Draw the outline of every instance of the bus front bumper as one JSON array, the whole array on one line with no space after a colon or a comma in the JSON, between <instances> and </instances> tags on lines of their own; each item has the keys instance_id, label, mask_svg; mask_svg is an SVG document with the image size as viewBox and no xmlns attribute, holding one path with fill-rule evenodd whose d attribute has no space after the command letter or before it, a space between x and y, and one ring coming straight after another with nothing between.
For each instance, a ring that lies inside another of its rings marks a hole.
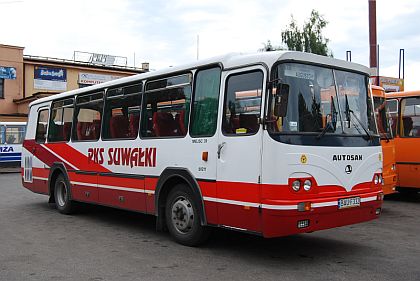
<instances>
[{"instance_id":1,"label":"bus front bumper","mask_svg":"<svg viewBox=\"0 0 420 281\"><path fill-rule=\"evenodd\" d=\"M356 206L343 208L339 209L338 204L339 198L329 198L328 202L320 203L312 203L309 210L301 211L289 208L288 210L273 207L271 208L263 208L263 236L267 238L285 236L294 234L311 232L326 229L369 221L378 218L381 212L381 208L383 200L383 194L377 192L368 197L361 197L360 205ZM281 206L277 200L268 200L266 206Z\"/></svg>"}]
</instances>

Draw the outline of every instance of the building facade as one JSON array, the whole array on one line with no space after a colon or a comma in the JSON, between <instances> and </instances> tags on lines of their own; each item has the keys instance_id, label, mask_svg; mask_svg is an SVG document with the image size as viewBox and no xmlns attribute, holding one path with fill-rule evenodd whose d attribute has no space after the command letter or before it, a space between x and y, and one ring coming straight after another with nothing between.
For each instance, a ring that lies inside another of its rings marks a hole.
<instances>
[{"instance_id":1,"label":"building facade","mask_svg":"<svg viewBox=\"0 0 420 281\"><path fill-rule=\"evenodd\" d=\"M99 64L96 62L86 62L43 57L39 57L23 55L24 48L20 47L0 44L0 121L27 121L28 109L29 103L36 99L55 94L108 81L148 71L148 69L137 68L133 67Z\"/></svg>"}]
</instances>

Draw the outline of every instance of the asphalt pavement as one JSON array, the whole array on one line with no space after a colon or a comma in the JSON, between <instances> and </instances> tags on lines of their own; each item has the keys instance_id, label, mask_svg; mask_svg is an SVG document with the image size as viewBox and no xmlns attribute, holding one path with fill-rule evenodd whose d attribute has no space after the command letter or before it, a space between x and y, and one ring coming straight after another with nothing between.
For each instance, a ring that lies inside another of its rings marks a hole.
<instances>
[{"instance_id":1,"label":"asphalt pavement","mask_svg":"<svg viewBox=\"0 0 420 281\"><path fill-rule=\"evenodd\" d=\"M406 197L397 194L385 199L383 213L378 220L356 225L275 239L268 239L231 231L216 229L208 243L198 248L185 247L173 242L168 233L155 232L155 217L103 207L83 205L75 215L62 215L47 203L47 196L35 194L22 187L19 174L0 174L0 280L86 280L90 281L111 280L297 280L353 280L420 280L420 196Z\"/></svg>"}]
</instances>

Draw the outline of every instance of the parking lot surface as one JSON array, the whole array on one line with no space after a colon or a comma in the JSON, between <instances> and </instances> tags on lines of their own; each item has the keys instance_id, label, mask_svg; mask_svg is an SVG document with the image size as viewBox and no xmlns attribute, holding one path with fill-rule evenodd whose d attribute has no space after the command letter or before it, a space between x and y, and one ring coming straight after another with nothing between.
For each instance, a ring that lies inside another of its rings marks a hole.
<instances>
[{"instance_id":1,"label":"parking lot surface","mask_svg":"<svg viewBox=\"0 0 420 281\"><path fill-rule=\"evenodd\" d=\"M268 239L226 230L216 229L208 243L198 249L179 245L172 241L168 233L156 232L154 217L98 206L83 206L78 213L68 216L60 214L47 203L49 197L32 193L21 186L20 174L0 174L0 280L215 280L408 280L420 280L420 195L407 197L397 194L385 199L383 213L379 220L351 226L275 239Z\"/></svg>"}]
</instances>

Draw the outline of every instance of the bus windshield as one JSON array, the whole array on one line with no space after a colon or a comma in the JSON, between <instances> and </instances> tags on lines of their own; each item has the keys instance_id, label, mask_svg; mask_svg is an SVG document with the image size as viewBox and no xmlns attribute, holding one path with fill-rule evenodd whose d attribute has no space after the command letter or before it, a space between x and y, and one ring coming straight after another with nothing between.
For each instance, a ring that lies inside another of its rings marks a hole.
<instances>
[{"instance_id":1,"label":"bus windshield","mask_svg":"<svg viewBox=\"0 0 420 281\"><path fill-rule=\"evenodd\" d=\"M393 138L390 128L388 120L389 113L386 105L386 101L385 98L379 97L374 97L374 105L376 118L378 127L378 131L380 135L381 139L389 139Z\"/></svg>"},{"instance_id":2,"label":"bus windshield","mask_svg":"<svg viewBox=\"0 0 420 281\"><path fill-rule=\"evenodd\" d=\"M296 63L284 63L277 66L274 70L273 81L278 81L271 92L268 121L272 125L268 126L270 133L291 133L295 134L308 133L325 134L370 135L377 133L372 107L372 102L367 90L368 76L350 72L311 65L307 65Z\"/></svg>"}]
</instances>

